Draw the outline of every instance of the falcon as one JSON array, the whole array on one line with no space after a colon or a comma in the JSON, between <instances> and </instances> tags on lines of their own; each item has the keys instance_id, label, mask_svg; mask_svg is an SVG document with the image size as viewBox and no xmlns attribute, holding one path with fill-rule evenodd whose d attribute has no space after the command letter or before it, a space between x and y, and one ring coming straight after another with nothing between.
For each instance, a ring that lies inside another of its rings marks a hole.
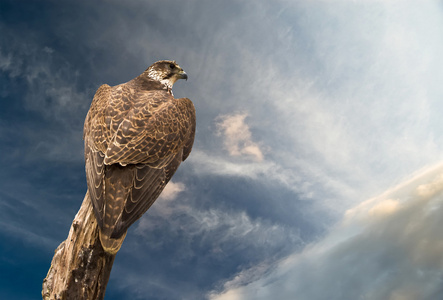
<instances>
[{"instance_id":1,"label":"falcon","mask_svg":"<svg viewBox=\"0 0 443 300\"><path fill-rule=\"evenodd\" d=\"M100 241L105 251L115 255L119 250L129 227L146 212L158 197L179 166L190 154L194 140L196 125L195 109L193 103L187 98L174 99L171 86L179 79L187 79L187 74L175 61L163 60L154 63L139 76L125 83L111 87L106 84L99 87L93 99L84 124L85 164L88 191L92 204L94 214L98 224Z\"/></svg>"}]
</instances>

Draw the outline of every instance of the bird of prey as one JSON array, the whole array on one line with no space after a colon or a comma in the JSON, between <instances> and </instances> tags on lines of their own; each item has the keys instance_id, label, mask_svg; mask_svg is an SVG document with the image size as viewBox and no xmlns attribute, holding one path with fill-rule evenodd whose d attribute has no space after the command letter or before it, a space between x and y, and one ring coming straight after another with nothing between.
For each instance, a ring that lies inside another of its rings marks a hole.
<instances>
[{"instance_id":1,"label":"bird of prey","mask_svg":"<svg viewBox=\"0 0 443 300\"><path fill-rule=\"evenodd\" d=\"M164 60L155 62L139 76L125 83L111 87L106 84L100 86L94 97L84 124L85 165L88 189L94 213L98 223L100 240L105 251L115 255L119 250L129 227L146 212L158 197L181 163L189 156L194 140L196 125L195 109L192 102L187 98L174 99L171 86L179 79L187 79L187 75L175 61Z\"/></svg>"}]
</instances>

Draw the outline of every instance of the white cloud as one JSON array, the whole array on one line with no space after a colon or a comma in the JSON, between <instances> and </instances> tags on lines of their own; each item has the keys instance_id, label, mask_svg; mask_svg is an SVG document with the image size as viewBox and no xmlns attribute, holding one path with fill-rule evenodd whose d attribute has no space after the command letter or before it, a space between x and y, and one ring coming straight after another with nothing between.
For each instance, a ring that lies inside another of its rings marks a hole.
<instances>
[{"instance_id":1,"label":"white cloud","mask_svg":"<svg viewBox=\"0 0 443 300\"><path fill-rule=\"evenodd\" d=\"M218 119L217 126L219 131L218 133L223 136L224 140L224 146L228 151L231 156L241 156L243 155L251 157L255 160L259 162L263 160L263 154L258 144L252 141L252 135L250 131L249 126L244 122L248 114L242 113L235 113L237 114L219 116Z\"/></svg>"},{"instance_id":2,"label":"white cloud","mask_svg":"<svg viewBox=\"0 0 443 300\"><path fill-rule=\"evenodd\" d=\"M316 300L329 299L333 300L360 299L376 300L383 299L433 299L442 292L441 282L443 263L443 234L441 229L443 225L442 213L443 207L443 163L424 171L415 177L378 197L369 200L348 211L342 223L333 228L326 238L317 243L307 246L302 253L295 253L279 263L273 272L263 275L260 279L248 284L243 284L234 280L227 283L223 292L213 292L209 298L213 300L255 300L275 298L280 299L302 299Z\"/></svg>"},{"instance_id":3,"label":"white cloud","mask_svg":"<svg viewBox=\"0 0 443 300\"><path fill-rule=\"evenodd\" d=\"M162 192L159 198L160 199L167 200L171 200L176 198L180 192L184 191L186 188L184 184L179 182L174 182L170 181Z\"/></svg>"},{"instance_id":4,"label":"white cloud","mask_svg":"<svg viewBox=\"0 0 443 300\"><path fill-rule=\"evenodd\" d=\"M253 162L244 162L233 161L230 157L218 156L195 148L187 161L195 170L195 174L201 176L211 175L231 177L242 177L266 184L281 186L298 194L298 198L308 198L312 200L314 193L312 190L312 186L308 178L304 178L302 174L290 168L286 168L271 160L265 160L261 162L251 161ZM342 186L339 181L331 181L330 187L336 189L345 189L346 187ZM311 166L306 166L307 170Z\"/></svg>"}]
</instances>

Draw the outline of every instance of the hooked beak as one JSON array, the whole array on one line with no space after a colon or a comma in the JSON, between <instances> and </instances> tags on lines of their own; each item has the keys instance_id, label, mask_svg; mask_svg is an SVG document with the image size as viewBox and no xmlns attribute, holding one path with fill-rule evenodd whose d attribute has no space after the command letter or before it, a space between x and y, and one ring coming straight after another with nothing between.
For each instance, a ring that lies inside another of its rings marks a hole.
<instances>
[{"instance_id":1,"label":"hooked beak","mask_svg":"<svg viewBox=\"0 0 443 300\"><path fill-rule=\"evenodd\" d=\"M186 73L183 71L182 71L178 74L180 79L185 79L187 82L188 77Z\"/></svg>"}]
</instances>

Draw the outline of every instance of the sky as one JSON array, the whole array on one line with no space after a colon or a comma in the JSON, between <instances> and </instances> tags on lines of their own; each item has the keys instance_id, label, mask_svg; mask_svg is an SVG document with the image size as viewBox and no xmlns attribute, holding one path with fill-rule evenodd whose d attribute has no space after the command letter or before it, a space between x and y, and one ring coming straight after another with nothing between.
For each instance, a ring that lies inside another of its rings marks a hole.
<instances>
[{"instance_id":1,"label":"sky","mask_svg":"<svg viewBox=\"0 0 443 300\"><path fill-rule=\"evenodd\" d=\"M106 293L106 300L125 299L263 300L268 299L329 300L435 300L443 295L443 122L443 67L443 1L312 0L238 1L171 1L127 0L72 1L0 0L0 167L0 299L23 300L38 298L56 246L64 240L86 192L82 137L83 123L96 89L103 83L114 85L132 80L158 59L175 59L190 77L174 85L174 96L191 98L197 113L197 133L192 154L181 166L157 202L129 230L125 242L116 257Z\"/></svg>"}]
</instances>

